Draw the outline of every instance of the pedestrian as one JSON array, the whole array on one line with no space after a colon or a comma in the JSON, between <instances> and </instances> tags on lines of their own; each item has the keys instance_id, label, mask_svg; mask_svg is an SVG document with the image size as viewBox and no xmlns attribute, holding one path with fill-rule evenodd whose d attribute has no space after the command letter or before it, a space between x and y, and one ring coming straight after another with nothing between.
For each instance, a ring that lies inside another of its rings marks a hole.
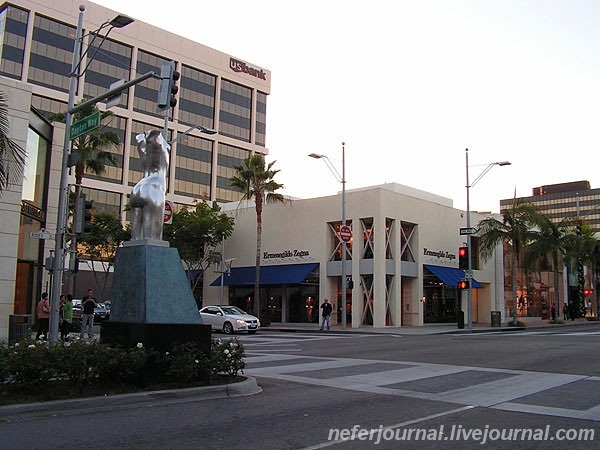
<instances>
[{"instance_id":1,"label":"pedestrian","mask_svg":"<svg viewBox=\"0 0 600 450\"><path fill-rule=\"evenodd\" d=\"M552 304L551 307L551 320L554 321L556 320L556 308L554 304Z\"/></svg>"},{"instance_id":2,"label":"pedestrian","mask_svg":"<svg viewBox=\"0 0 600 450\"><path fill-rule=\"evenodd\" d=\"M71 294L66 295L62 294L60 298L61 302L62 318L61 327L60 325L61 338L66 341L70 332L72 323L73 315L73 306L72 302L73 298Z\"/></svg>"},{"instance_id":3,"label":"pedestrian","mask_svg":"<svg viewBox=\"0 0 600 450\"><path fill-rule=\"evenodd\" d=\"M82 301L82 306L83 310L82 314L81 333L81 338L85 337L86 330L89 338L94 338L93 326L94 324L94 310L96 306L96 300L92 289L88 289L86 297Z\"/></svg>"},{"instance_id":4,"label":"pedestrian","mask_svg":"<svg viewBox=\"0 0 600 450\"><path fill-rule=\"evenodd\" d=\"M563 320L565 320L565 322L568 318L568 309L566 301L563 305L562 311L563 313Z\"/></svg>"},{"instance_id":5,"label":"pedestrian","mask_svg":"<svg viewBox=\"0 0 600 450\"><path fill-rule=\"evenodd\" d=\"M40 339L42 336L46 339L49 330L50 308L50 304L48 298L48 294L49 293L45 292L41 294L41 299L37 306L38 327L37 330L36 339Z\"/></svg>"},{"instance_id":6,"label":"pedestrian","mask_svg":"<svg viewBox=\"0 0 600 450\"><path fill-rule=\"evenodd\" d=\"M327 298L325 298L323 303L320 308L321 308L322 312L322 321L321 325L320 330L324 330L325 324L327 325L327 329L329 332L330 328L330 319L332 311L332 306L329 302Z\"/></svg>"}]
</instances>

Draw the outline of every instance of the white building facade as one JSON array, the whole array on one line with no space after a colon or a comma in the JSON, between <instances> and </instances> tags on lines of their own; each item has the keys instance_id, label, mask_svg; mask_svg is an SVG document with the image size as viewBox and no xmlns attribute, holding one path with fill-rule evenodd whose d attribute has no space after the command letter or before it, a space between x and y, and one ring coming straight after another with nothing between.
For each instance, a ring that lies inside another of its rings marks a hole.
<instances>
[{"instance_id":1,"label":"white building facade","mask_svg":"<svg viewBox=\"0 0 600 450\"><path fill-rule=\"evenodd\" d=\"M460 236L459 229L465 226L465 213L452 207L452 200L397 184L387 184L346 192L347 221L351 226L353 237L348 246L346 275L348 284L345 309L341 288L341 195L289 201L282 204L267 204L263 212L260 311L263 320L276 323L319 323L319 305L327 297L334 306L333 323L341 323L342 309L347 311L347 327L419 326L430 323L455 323L461 310L466 315L466 294L456 288L457 281L464 278L464 272L458 269L458 248L464 245L464 236ZM223 205L235 218L235 232L225 243L225 259L233 260L230 272L224 274L222 291L220 274L209 270L205 275L204 305L224 303L237 305L249 311L254 309L254 270L256 250L256 215L253 204ZM477 283L473 291L472 322L490 324L492 311L501 311L504 318L504 295L501 246L490 261L473 260L474 276ZM473 212L472 220L476 223L483 217Z\"/></svg>"}]
</instances>

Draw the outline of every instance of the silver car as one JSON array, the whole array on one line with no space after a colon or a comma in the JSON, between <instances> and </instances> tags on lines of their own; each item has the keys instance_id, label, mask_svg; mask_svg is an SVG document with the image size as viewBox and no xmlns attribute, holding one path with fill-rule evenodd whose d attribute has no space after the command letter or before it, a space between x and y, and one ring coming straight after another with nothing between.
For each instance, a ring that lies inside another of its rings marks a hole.
<instances>
[{"instance_id":1,"label":"silver car","mask_svg":"<svg viewBox=\"0 0 600 450\"><path fill-rule=\"evenodd\" d=\"M211 325L211 329L221 331L227 334L243 331L248 331L248 333L253 334L260 329L260 322L258 318L249 314L235 306L206 306L199 311L204 324Z\"/></svg>"}]
</instances>

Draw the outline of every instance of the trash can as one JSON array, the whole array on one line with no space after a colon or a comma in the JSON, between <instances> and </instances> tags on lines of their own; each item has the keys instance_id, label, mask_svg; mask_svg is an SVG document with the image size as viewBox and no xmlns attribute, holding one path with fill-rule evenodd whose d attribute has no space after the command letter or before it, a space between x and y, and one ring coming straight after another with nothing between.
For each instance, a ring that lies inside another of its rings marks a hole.
<instances>
[{"instance_id":1,"label":"trash can","mask_svg":"<svg viewBox=\"0 0 600 450\"><path fill-rule=\"evenodd\" d=\"M9 328L8 339L9 345L13 345L18 342L31 337L32 329L32 316L29 314L24 314L20 315L9 315Z\"/></svg>"},{"instance_id":2,"label":"trash can","mask_svg":"<svg viewBox=\"0 0 600 450\"><path fill-rule=\"evenodd\" d=\"M464 311L460 310L457 313L457 325L459 329L464 329L465 324L464 323Z\"/></svg>"},{"instance_id":3,"label":"trash can","mask_svg":"<svg viewBox=\"0 0 600 450\"><path fill-rule=\"evenodd\" d=\"M494 327L501 327L501 312L499 311L491 311L491 326Z\"/></svg>"}]
</instances>

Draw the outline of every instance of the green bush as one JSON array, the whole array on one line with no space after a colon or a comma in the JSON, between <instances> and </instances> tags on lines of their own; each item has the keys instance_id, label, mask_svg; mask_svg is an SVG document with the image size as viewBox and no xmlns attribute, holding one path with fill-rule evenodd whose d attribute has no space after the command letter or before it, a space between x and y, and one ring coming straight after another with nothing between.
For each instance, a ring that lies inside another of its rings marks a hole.
<instances>
[{"instance_id":1,"label":"green bush","mask_svg":"<svg viewBox=\"0 0 600 450\"><path fill-rule=\"evenodd\" d=\"M29 385L40 385L64 382L82 391L84 386L99 384L133 384L146 387L148 379L158 383L185 383L210 384L212 376L226 376L232 378L243 372L245 366L243 345L236 339L231 341L213 340L210 359L194 343L174 344L171 350L163 354L153 349L145 348L141 342L134 347L117 347L91 340L74 339L66 342L47 343L28 339L11 346L0 343L0 386Z\"/></svg>"}]
</instances>

